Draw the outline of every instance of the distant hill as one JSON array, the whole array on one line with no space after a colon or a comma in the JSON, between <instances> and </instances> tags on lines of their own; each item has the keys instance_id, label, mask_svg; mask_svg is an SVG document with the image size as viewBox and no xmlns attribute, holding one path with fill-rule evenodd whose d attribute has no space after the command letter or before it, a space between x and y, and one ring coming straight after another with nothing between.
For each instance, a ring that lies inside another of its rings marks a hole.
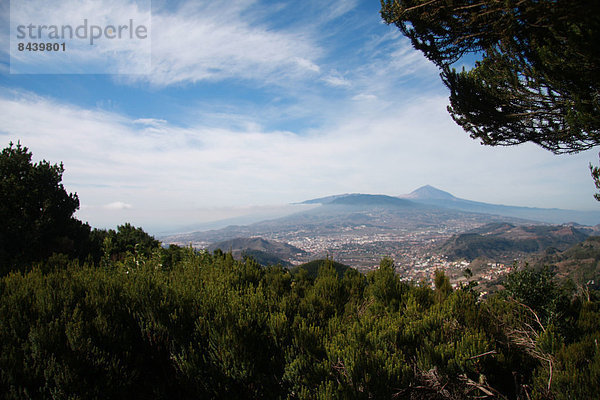
<instances>
[{"instance_id":1,"label":"distant hill","mask_svg":"<svg viewBox=\"0 0 600 400\"><path fill-rule=\"evenodd\" d=\"M341 194L339 195L335 195L329 196L303 201L298 204L326 204L338 198L355 195L357 194Z\"/></svg>"},{"instance_id":2,"label":"distant hill","mask_svg":"<svg viewBox=\"0 0 600 400\"><path fill-rule=\"evenodd\" d=\"M580 224L593 226L594 225L600 224L600 211L578 211L572 210L539 208L501 205L474 201L458 198L447 192L438 189L429 185L426 185L408 194L397 197L411 200L418 203L458 210L519 218L555 224L563 224L573 222Z\"/></svg>"},{"instance_id":3,"label":"distant hill","mask_svg":"<svg viewBox=\"0 0 600 400\"><path fill-rule=\"evenodd\" d=\"M419 188L407 195L398 197L409 199L420 200L448 200L452 201L454 200L458 200L456 197L449 193L441 190L429 185L426 185Z\"/></svg>"},{"instance_id":4,"label":"distant hill","mask_svg":"<svg viewBox=\"0 0 600 400\"><path fill-rule=\"evenodd\" d=\"M319 268L328 262L332 262L335 269L337 273L340 278L344 275L347 270L352 268L348 266L334 261L329 261L325 259L321 259L315 260L302 264L295 267L290 270L294 273L297 273L301 269L305 269L310 277L315 278L319 275L318 274Z\"/></svg>"},{"instance_id":5,"label":"distant hill","mask_svg":"<svg viewBox=\"0 0 600 400\"><path fill-rule=\"evenodd\" d=\"M229 226L222 229L173 235L161 238L164 243L214 248L216 242L224 251L249 248L276 255L285 260L289 259L287 254L283 255L260 246L250 247L246 243L228 242L234 238L263 237L261 238L296 244L311 255L307 257L297 257L295 261L313 258L321 258L333 251L337 259L354 266L365 265L377 265L382 255L394 253L399 247L409 243L413 246L428 243L441 237L447 238L452 234L463 231L492 222L506 221L515 224L531 223L532 221L464 211L418 203L412 200L382 195L349 194L308 200L306 204L321 204L316 207L284 217L259 222L243 226Z\"/></svg>"},{"instance_id":6,"label":"distant hill","mask_svg":"<svg viewBox=\"0 0 600 400\"><path fill-rule=\"evenodd\" d=\"M253 259L261 265L266 267L276 265L280 265L284 267L291 267L292 265L289 261L285 260L274 255L263 251L257 250L241 250L239 259L243 259L249 257Z\"/></svg>"},{"instance_id":7,"label":"distant hill","mask_svg":"<svg viewBox=\"0 0 600 400\"><path fill-rule=\"evenodd\" d=\"M425 186L404 197L369 194L343 194L307 200L303 203L315 205L298 213L245 225L234 225L219 229L181 234L161 238L162 242L183 245L192 245L198 248L215 248L215 243L225 251L231 250L237 258L241 258L243 250L264 264L273 263L272 256L294 263L322 257L333 253L338 261L357 267L377 265L383 255L396 255L406 262L413 262L415 256L433 243L442 243L448 241L443 251L451 257L471 259L486 256L499 260L509 260L543 250L550 245L562 250L592 234L600 234L600 227L582 226L575 222L556 228L540 228L566 232L565 237L549 235L543 232L527 232L514 228L522 225L531 226L542 224L548 215L561 216L560 222L577 221L569 211L537 209L494 205L463 200L431 186ZM272 248L256 239L253 244L236 242L234 238L259 238L294 244L296 249ZM490 223L497 224L484 227L482 231L468 231ZM497 235L492 235L492 229L498 230ZM589 213L597 216L600 222L600 213ZM584 214L574 211L576 217Z\"/></svg>"},{"instance_id":8,"label":"distant hill","mask_svg":"<svg viewBox=\"0 0 600 400\"><path fill-rule=\"evenodd\" d=\"M545 253L528 258L527 261L531 266L538 268L545 266L551 266L558 276L564 278L570 278L577 284L588 284L600 290L600 237L594 236L588 238L584 241L573 246L564 251L560 252L555 249L548 249Z\"/></svg>"},{"instance_id":9,"label":"distant hill","mask_svg":"<svg viewBox=\"0 0 600 400\"><path fill-rule=\"evenodd\" d=\"M211 252L219 248L224 252L231 252L234 257L240 259L244 256L251 256L258 262L263 265L268 265L281 264L285 266L291 265L288 260L307 255L305 251L289 244L265 239L258 237L251 238L236 238L211 244L206 249Z\"/></svg>"},{"instance_id":10,"label":"distant hill","mask_svg":"<svg viewBox=\"0 0 600 400\"><path fill-rule=\"evenodd\" d=\"M491 223L462 234L454 235L439 247L438 251L446 256L451 260L465 259L471 261L480 257L484 257L496 261L510 262L525 255L543 251L550 247L560 250L565 250L569 247L586 239L588 234L571 226L551 226L543 225L517 226L507 223Z\"/></svg>"},{"instance_id":11,"label":"distant hill","mask_svg":"<svg viewBox=\"0 0 600 400\"><path fill-rule=\"evenodd\" d=\"M398 198L398 197L383 195L361 194L354 193L356 194L347 194L331 196L315 199L308 200L301 203L302 204L319 204L333 206L337 205L354 206L359 206L376 207L380 206L387 207L407 207L416 206L416 204L408 200Z\"/></svg>"},{"instance_id":12,"label":"distant hill","mask_svg":"<svg viewBox=\"0 0 600 400\"><path fill-rule=\"evenodd\" d=\"M324 204L327 205L337 205L360 206L364 206L375 207L379 206L388 207L408 207L417 206L413 202L395 197L383 195L357 194L348 195L337 197Z\"/></svg>"}]
</instances>

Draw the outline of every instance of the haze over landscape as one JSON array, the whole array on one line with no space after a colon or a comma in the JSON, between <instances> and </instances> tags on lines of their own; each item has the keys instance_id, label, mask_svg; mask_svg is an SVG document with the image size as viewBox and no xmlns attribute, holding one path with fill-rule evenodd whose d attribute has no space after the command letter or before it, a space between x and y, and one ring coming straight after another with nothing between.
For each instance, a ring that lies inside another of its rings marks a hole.
<instances>
[{"instance_id":1,"label":"haze over landscape","mask_svg":"<svg viewBox=\"0 0 600 400\"><path fill-rule=\"evenodd\" d=\"M434 269L459 272L478 258L486 260L480 270L487 273L494 266L501 266L502 273L506 272L503 262L510 266L515 261L523 261L529 254L542 252L548 248L563 251L600 232L600 212L515 207L477 202L458 198L449 193L428 185L405 195L391 196L354 193L329 196L305 201L300 204L314 207L290 215L246 224L229 224L218 229L206 229L160 237L164 243L210 250L222 249L240 259L249 255L265 265L276 263L292 266L327 257L365 272L376 268L383 257L395 259L403 279L426 279Z\"/></svg>"}]
</instances>

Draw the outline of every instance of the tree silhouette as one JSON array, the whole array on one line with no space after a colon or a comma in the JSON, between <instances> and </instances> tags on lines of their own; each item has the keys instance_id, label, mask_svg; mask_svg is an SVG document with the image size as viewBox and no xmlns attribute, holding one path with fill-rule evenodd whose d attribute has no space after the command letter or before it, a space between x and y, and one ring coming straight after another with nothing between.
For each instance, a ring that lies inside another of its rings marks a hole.
<instances>
[{"instance_id":1,"label":"tree silhouette","mask_svg":"<svg viewBox=\"0 0 600 400\"><path fill-rule=\"evenodd\" d=\"M555 153L575 153L600 144L600 53L597 49L600 38L600 3L594 0L577 1L551 0L532 1L514 0L503 1L489 0L474 1L416 0L382 0L381 16L389 24L395 24L427 58L440 67L442 80L450 90L450 102L449 111L455 121L475 139L480 139L483 145L503 146L532 142ZM469 53L481 57L472 70L456 71L451 65Z\"/></svg>"},{"instance_id":2,"label":"tree silhouette","mask_svg":"<svg viewBox=\"0 0 600 400\"><path fill-rule=\"evenodd\" d=\"M42 260L54 253L74 254L80 249L79 242L86 241L90 228L73 217L79 206L78 194L67 193L61 182L64 170L63 165L52 165L45 160L37 163L32 163L32 153L18 142L16 146L12 143L0 153L0 224L0 274L4 275L12 269L19 269L34 261Z\"/></svg>"}]
</instances>

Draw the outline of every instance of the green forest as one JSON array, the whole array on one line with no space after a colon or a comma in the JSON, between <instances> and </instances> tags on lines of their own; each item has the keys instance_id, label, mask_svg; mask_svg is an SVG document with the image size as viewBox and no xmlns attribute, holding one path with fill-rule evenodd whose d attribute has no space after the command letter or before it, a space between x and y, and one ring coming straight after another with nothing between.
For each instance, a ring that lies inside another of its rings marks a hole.
<instances>
[{"instance_id":1,"label":"green forest","mask_svg":"<svg viewBox=\"0 0 600 400\"><path fill-rule=\"evenodd\" d=\"M378 269L364 275L352 269L344 270L331 260L291 270L278 265L264 267L248 256L242 262L219 250L210 252L174 246L165 247L141 229L125 223L116 230L97 230L73 217L80 204L76 194L68 194L61 183L64 166L32 161L32 154L25 146L11 144L0 153L2 227L0 234L0 391L6 399L182 398L187 399L455 399L474 398L521 399L594 399L600 391L600 295L594 290L556 279L548 269L519 269L507 276L501 291L482 300L473 282L454 289L442 271L436 271L434 288L424 282L402 283L391 259L383 258Z\"/></svg>"}]
</instances>

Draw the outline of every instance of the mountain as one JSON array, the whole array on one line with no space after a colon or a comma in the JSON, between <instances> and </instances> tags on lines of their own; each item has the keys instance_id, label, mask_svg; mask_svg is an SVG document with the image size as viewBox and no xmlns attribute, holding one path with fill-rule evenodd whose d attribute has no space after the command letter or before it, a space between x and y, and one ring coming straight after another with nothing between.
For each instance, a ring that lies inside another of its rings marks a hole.
<instances>
[{"instance_id":1,"label":"mountain","mask_svg":"<svg viewBox=\"0 0 600 400\"><path fill-rule=\"evenodd\" d=\"M426 185L419 188L407 195L398 196L404 198L417 200L444 200L451 201L460 200L456 198L456 197L449 193L441 190L429 185Z\"/></svg>"},{"instance_id":2,"label":"mountain","mask_svg":"<svg viewBox=\"0 0 600 400\"><path fill-rule=\"evenodd\" d=\"M584 241L573 246L564 251L560 252L555 249L551 249L544 254L533 256L527 260L529 264L535 268L542 268L549 265L560 278L571 278L576 284L583 285L589 284L596 289L600 289L600 237L595 236L588 238Z\"/></svg>"},{"instance_id":3,"label":"mountain","mask_svg":"<svg viewBox=\"0 0 600 400\"><path fill-rule=\"evenodd\" d=\"M526 223L527 221L514 218L508 218L468 212L416 203L408 200L390 196L378 195L350 194L329 198L324 205L284 217L246 225L234 225L221 229L170 236L163 238L164 242L186 244L195 242L208 244L238 238L259 236L271 240L293 243L295 238L331 238L337 235L349 235L358 234L362 236L375 237L384 233L408 235L414 231L461 232L489 222L506 221L513 223Z\"/></svg>"},{"instance_id":4,"label":"mountain","mask_svg":"<svg viewBox=\"0 0 600 400\"><path fill-rule=\"evenodd\" d=\"M446 191L441 190L430 185L425 185L408 194L395 197L380 195L372 195L355 193L329 196L305 201L299 204L344 205L367 206L383 206L416 207L425 205L469 212L510 217L553 224L561 224L572 223L592 226L600 224L600 211L582 211L551 208L540 208L502 205L480 202L459 198ZM392 199L404 200L405 202L396 202Z\"/></svg>"},{"instance_id":5,"label":"mountain","mask_svg":"<svg viewBox=\"0 0 600 400\"><path fill-rule=\"evenodd\" d=\"M335 195L319 198L304 201L298 204L326 204L336 199L348 196L356 195L354 194L341 194L339 195Z\"/></svg>"},{"instance_id":6,"label":"mountain","mask_svg":"<svg viewBox=\"0 0 600 400\"><path fill-rule=\"evenodd\" d=\"M439 247L439 252L446 256L452 261L462 259L470 261L480 257L484 257L491 260L505 262L510 262L524 255L543 251L551 247L557 250L564 250L577 243L581 242L587 238L587 233L570 226L525 225L517 226L506 223L492 223L452 237Z\"/></svg>"},{"instance_id":7,"label":"mountain","mask_svg":"<svg viewBox=\"0 0 600 400\"><path fill-rule=\"evenodd\" d=\"M265 267L275 265L279 265L290 268L293 264L290 262L265 251L255 250L247 249L249 250L242 250L239 257L240 259L244 259L246 257L250 257L260 264Z\"/></svg>"},{"instance_id":8,"label":"mountain","mask_svg":"<svg viewBox=\"0 0 600 400\"><path fill-rule=\"evenodd\" d=\"M554 224L562 224L573 222L585 225L595 225L600 224L600 211L582 211L526 207L500 205L474 201L458 198L449 193L430 186L426 185L406 195L397 196L403 199L407 199L418 203L458 210L519 218Z\"/></svg>"},{"instance_id":9,"label":"mountain","mask_svg":"<svg viewBox=\"0 0 600 400\"><path fill-rule=\"evenodd\" d=\"M325 206L334 206L338 205L366 207L409 207L416 206L416 204L410 201L396 197L384 195L358 194L347 194L343 195L338 195L305 201L300 204L321 204Z\"/></svg>"},{"instance_id":10,"label":"mountain","mask_svg":"<svg viewBox=\"0 0 600 400\"><path fill-rule=\"evenodd\" d=\"M219 249L225 252L231 252L234 257L239 259L245 256L251 256L258 262L263 265L268 265L281 264L287 266L292 264L288 261L306 256L305 251L289 244L271 240L267 240L260 237L253 237L251 238L236 238L211 244L206 249L210 252Z\"/></svg>"},{"instance_id":11,"label":"mountain","mask_svg":"<svg viewBox=\"0 0 600 400\"><path fill-rule=\"evenodd\" d=\"M532 222L521 219L476 213L419 203L415 201L391 196L362 194L349 194L309 200L307 204L321 204L317 207L284 217L241 226L235 225L221 229L175 235L161 238L163 242L204 248L217 241L223 250L238 248L247 247L223 241L239 238L260 237L267 240L287 243L306 251L307 255L287 258L280 256L284 260L292 259L295 263L308 261L312 259L330 257L353 267L366 269L378 265L383 256L391 256L398 262L410 262L433 243L444 241L452 235L493 222L506 222L514 224L523 224ZM259 251L265 251L261 248L253 249ZM278 254L268 250L269 254Z\"/></svg>"},{"instance_id":12,"label":"mountain","mask_svg":"<svg viewBox=\"0 0 600 400\"><path fill-rule=\"evenodd\" d=\"M302 203L313 205L310 209L286 216L245 225L232 225L225 228L180 234L161 238L163 242L205 248L216 242L224 251L231 250L239 257L244 252L267 262L272 255L295 264L318 258L331 257L340 262L362 270L367 270L377 265L383 256L390 256L400 265L424 265L421 261L444 250L450 257L471 259L481 256L506 259L524 256L553 246L561 250L591 235L600 233L600 227L582 226L575 222L559 226L542 226L540 221L559 222L600 220L600 212L582 212L563 210L505 206L464 200L431 186L424 186L405 196L391 196L359 193L336 195L307 200ZM304 252L278 252L263 246L225 242L233 239L258 237L270 241L287 243Z\"/></svg>"}]
</instances>

